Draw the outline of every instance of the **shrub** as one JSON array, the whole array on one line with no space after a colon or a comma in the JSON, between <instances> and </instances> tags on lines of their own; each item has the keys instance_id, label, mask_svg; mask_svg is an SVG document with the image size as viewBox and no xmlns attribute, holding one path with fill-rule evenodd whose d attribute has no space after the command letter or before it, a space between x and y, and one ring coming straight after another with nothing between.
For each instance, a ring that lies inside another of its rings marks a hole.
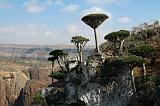
<instances>
[{"instance_id":1,"label":"shrub","mask_svg":"<svg viewBox=\"0 0 160 106\"><path fill-rule=\"evenodd\" d=\"M144 44L133 48L129 50L129 52L138 56L142 56L144 58L153 56L153 53L157 50L151 45L148 44Z\"/></svg>"},{"instance_id":2,"label":"shrub","mask_svg":"<svg viewBox=\"0 0 160 106\"><path fill-rule=\"evenodd\" d=\"M132 69L136 66L142 66L143 61L144 61L142 57L133 55L129 55L131 56L116 57L114 57L106 59L106 62L105 60L104 65L102 69L102 74L101 78L108 78L121 75L121 74L125 74L126 73Z\"/></svg>"},{"instance_id":3,"label":"shrub","mask_svg":"<svg viewBox=\"0 0 160 106\"><path fill-rule=\"evenodd\" d=\"M117 57L113 57L106 60L106 63L112 66L133 66L134 68L134 66L143 64L143 60L144 61L142 57L134 55L128 55L130 56Z\"/></svg>"},{"instance_id":4,"label":"shrub","mask_svg":"<svg viewBox=\"0 0 160 106\"><path fill-rule=\"evenodd\" d=\"M126 30L119 30L121 31L113 32L112 32L105 36L104 39L111 41L115 41L119 39L117 38L122 39L123 39L129 36L130 34L130 32Z\"/></svg>"},{"instance_id":5,"label":"shrub","mask_svg":"<svg viewBox=\"0 0 160 106\"><path fill-rule=\"evenodd\" d=\"M43 104L41 105L45 104L44 100L45 100L43 96L41 94L37 93L33 96L33 103L36 104Z\"/></svg>"},{"instance_id":6,"label":"shrub","mask_svg":"<svg viewBox=\"0 0 160 106\"><path fill-rule=\"evenodd\" d=\"M52 78L54 78L60 80L61 80L65 78L65 74L62 72L57 71L55 72L54 72L49 75L48 76Z\"/></svg>"},{"instance_id":7,"label":"shrub","mask_svg":"<svg viewBox=\"0 0 160 106\"><path fill-rule=\"evenodd\" d=\"M130 68L132 68L136 66L142 66L142 65L144 61L144 59L140 56L133 55L129 55L129 56L124 57L124 61L126 65L127 64Z\"/></svg>"},{"instance_id":8,"label":"shrub","mask_svg":"<svg viewBox=\"0 0 160 106\"><path fill-rule=\"evenodd\" d=\"M137 92L140 94L148 94L154 90L155 90L156 84L156 76L154 75L147 75L145 76L136 78L135 81Z\"/></svg>"}]
</instances>

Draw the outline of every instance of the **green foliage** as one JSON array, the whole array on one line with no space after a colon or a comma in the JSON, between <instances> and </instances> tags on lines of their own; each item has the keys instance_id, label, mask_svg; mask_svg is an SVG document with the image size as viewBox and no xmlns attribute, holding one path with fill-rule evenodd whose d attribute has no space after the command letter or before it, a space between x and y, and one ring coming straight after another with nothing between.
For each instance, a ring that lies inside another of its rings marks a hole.
<instances>
[{"instance_id":1,"label":"green foliage","mask_svg":"<svg viewBox=\"0 0 160 106\"><path fill-rule=\"evenodd\" d=\"M142 65L144 61L144 59L140 56L133 55L129 55L129 56L124 57L125 64L127 64L132 68L136 66L142 66Z\"/></svg>"},{"instance_id":2,"label":"green foliage","mask_svg":"<svg viewBox=\"0 0 160 106\"><path fill-rule=\"evenodd\" d=\"M33 101L35 104L39 104L43 105L44 104L44 100L45 100L43 96L41 94L37 93L33 96L34 101L33 99Z\"/></svg>"},{"instance_id":3,"label":"green foliage","mask_svg":"<svg viewBox=\"0 0 160 106\"><path fill-rule=\"evenodd\" d=\"M53 50L55 51L51 51L49 54L49 55L53 56L48 59L48 60L52 61L50 60L54 59L52 60L56 59L59 65L63 71L65 71L62 66L59 60L61 59L64 63L66 67L66 59L68 55L68 53L63 51L64 50ZM67 70L67 67L66 68Z\"/></svg>"},{"instance_id":4,"label":"green foliage","mask_svg":"<svg viewBox=\"0 0 160 106\"><path fill-rule=\"evenodd\" d=\"M115 66L131 66L142 65L144 60L143 59L142 57L133 55L129 55L129 56L118 57L114 57L110 58L107 60L105 61L109 64Z\"/></svg>"},{"instance_id":5,"label":"green foliage","mask_svg":"<svg viewBox=\"0 0 160 106\"><path fill-rule=\"evenodd\" d=\"M60 80L65 78L65 73L57 71L55 72L51 72L49 76L48 74L49 77L54 78Z\"/></svg>"},{"instance_id":6,"label":"green foliage","mask_svg":"<svg viewBox=\"0 0 160 106\"><path fill-rule=\"evenodd\" d=\"M100 25L108 18L109 18L107 15L103 14L95 13L97 14L91 14L87 15L82 18L82 21L88 25L92 28L95 29Z\"/></svg>"},{"instance_id":7,"label":"green foliage","mask_svg":"<svg viewBox=\"0 0 160 106\"><path fill-rule=\"evenodd\" d=\"M90 40L86 38L81 36L73 36L71 42L74 43L79 43L88 42Z\"/></svg>"},{"instance_id":8,"label":"green foliage","mask_svg":"<svg viewBox=\"0 0 160 106\"><path fill-rule=\"evenodd\" d=\"M126 30L119 30L121 31L113 32L112 32L106 35L104 38L105 39L109 41L115 42L119 39L122 40L130 35L130 32Z\"/></svg>"},{"instance_id":9,"label":"green foliage","mask_svg":"<svg viewBox=\"0 0 160 106\"><path fill-rule=\"evenodd\" d=\"M138 56L142 56L144 58L153 56L153 54L156 50L153 46L146 44L144 44L133 48L129 50L129 52Z\"/></svg>"},{"instance_id":10,"label":"green foliage","mask_svg":"<svg viewBox=\"0 0 160 106\"><path fill-rule=\"evenodd\" d=\"M72 44L73 42L76 47L79 54L80 61L82 62L83 61L82 56L83 58L82 53L86 44L86 43L90 40L86 38L81 36L73 36L71 40Z\"/></svg>"},{"instance_id":11,"label":"green foliage","mask_svg":"<svg viewBox=\"0 0 160 106\"><path fill-rule=\"evenodd\" d=\"M50 57L49 56L48 61L53 61L53 62L58 58L54 57Z\"/></svg>"},{"instance_id":12,"label":"green foliage","mask_svg":"<svg viewBox=\"0 0 160 106\"><path fill-rule=\"evenodd\" d=\"M156 32L152 29L148 29L147 32L147 36L148 40L151 36L155 36L156 34Z\"/></svg>"},{"instance_id":13,"label":"green foliage","mask_svg":"<svg viewBox=\"0 0 160 106\"><path fill-rule=\"evenodd\" d=\"M48 54L54 56L55 58L59 56L69 55L67 54L69 53L66 53L62 50L57 50L59 49L52 51Z\"/></svg>"},{"instance_id":14,"label":"green foliage","mask_svg":"<svg viewBox=\"0 0 160 106\"><path fill-rule=\"evenodd\" d=\"M145 75L147 76L140 77L135 79L135 81L137 92L144 95L145 93L145 95L148 94L154 90L155 90L156 86L156 79L157 79L155 75Z\"/></svg>"},{"instance_id":15,"label":"green foliage","mask_svg":"<svg viewBox=\"0 0 160 106\"><path fill-rule=\"evenodd\" d=\"M117 57L113 57L106 59L106 61L104 63L104 68L102 70L101 78L105 80L104 81L107 79L111 79L109 78L113 77L124 74L124 73L128 73L128 71L129 71L134 68L134 67L139 65L142 66L143 60L143 58L139 56L131 55L129 56ZM102 81L103 83L103 80Z\"/></svg>"}]
</instances>

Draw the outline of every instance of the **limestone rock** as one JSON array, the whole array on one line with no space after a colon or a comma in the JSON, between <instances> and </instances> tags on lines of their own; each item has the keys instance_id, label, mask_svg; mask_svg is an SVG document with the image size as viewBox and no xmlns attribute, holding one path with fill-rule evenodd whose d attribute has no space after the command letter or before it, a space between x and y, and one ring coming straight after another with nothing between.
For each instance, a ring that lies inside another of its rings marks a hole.
<instances>
[{"instance_id":1,"label":"limestone rock","mask_svg":"<svg viewBox=\"0 0 160 106\"><path fill-rule=\"evenodd\" d=\"M50 74L50 70L46 69L30 68L28 70L29 78L33 80L49 80L51 79L47 76Z\"/></svg>"},{"instance_id":2,"label":"limestone rock","mask_svg":"<svg viewBox=\"0 0 160 106\"><path fill-rule=\"evenodd\" d=\"M46 88L49 84L49 82L48 81L40 80L31 80L27 81L27 82L24 88L21 92L21 93L17 99L14 105L15 106L31 106L31 105L33 101L33 97L36 93L37 91L43 88Z\"/></svg>"},{"instance_id":3,"label":"limestone rock","mask_svg":"<svg viewBox=\"0 0 160 106\"><path fill-rule=\"evenodd\" d=\"M27 80L28 80L28 78L24 73L17 71L19 72L10 72L0 71L0 93L1 91L0 96L0 106L12 106L14 103L16 99L19 95L21 90L25 85Z\"/></svg>"}]
</instances>

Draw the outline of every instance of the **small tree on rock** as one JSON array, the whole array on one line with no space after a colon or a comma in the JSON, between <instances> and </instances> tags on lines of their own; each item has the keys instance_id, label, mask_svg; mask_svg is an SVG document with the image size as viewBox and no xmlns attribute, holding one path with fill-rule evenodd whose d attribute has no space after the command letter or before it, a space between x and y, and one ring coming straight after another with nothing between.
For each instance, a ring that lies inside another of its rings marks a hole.
<instances>
[{"instance_id":1,"label":"small tree on rock","mask_svg":"<svg viewBox=\"0 0 160 106\"><path fill-rule=\"evenodd\" d=\"M57 61L61 69L61 70L65 72L66 71L70 71L68 70L67 61L67 57L68 53L66 53L62 50L56 50L52 51L48 54L54 57ZM61 60L63 62L67 70L63 69L65 68L63 67L61 62L59 61Z\"/></svg>"},{"instance_id":2,"label":"small tree on rock","mask_svg":"<svg viewBox=\"0 0 160 106\"><path fill-rule=\"evenodd\" d=\"M130 32L126 30L119 30L121 31L113 32L108 34L103 38L105 39L112 43L113 46L115 51L114 50L115 54L122 55L123 53L123 45L125 41L125 38L129 36L130 34Z\"/></svg>"},{"instance_id":3,"label":"small tree on rock","mask_svg":"<svg viewBox=\"0 0 160 106\"><path fill-rule=\"evenodd\" d=\"M82 55L84 48L86 44L86 43L90 40L86 38L81 36L74 36L73 38L72 36L71 42L75 44L76 47L79 54L80 63L81 62L83 62L83 55Z\"/></svg>"},{"instance_id":4,"label":"small tree on rock","mask_svg":"<svg viewBox=\"0 0 160 106\"><path fill-rule=\"evenodd\" d=\"M113 57L106 59L105 63L104 63L106 67L107 65L108 70L106 71L102 71L102 78L107 78L111 76L111 77L116 76L125 72L126 74L126 69L124 69L124 67L128 67L129 69L131 80L132 86L134 90L135 93L136 91L136 90L134 78L132 69L137 66L142 66L142 65L144 61L144 59L140 56L132 55L128 55L130 56Z\"/></svg>"},{"instance_id":5,"label":"small tree on rock","mask_svg":"<svg viewBox=\"0 0 160 106\"><path fill-rule=\"evenodd\" d=\"M146 59L150 59L154 54L154 53L156 50L153 46L146 44L144 44L133 48L129 50L129 52L138 56L140 56L144 58L146 61ZM145 63L144 61L143 66L144 76L146 76L146 68Z\"/></svg>"}]
</instances>

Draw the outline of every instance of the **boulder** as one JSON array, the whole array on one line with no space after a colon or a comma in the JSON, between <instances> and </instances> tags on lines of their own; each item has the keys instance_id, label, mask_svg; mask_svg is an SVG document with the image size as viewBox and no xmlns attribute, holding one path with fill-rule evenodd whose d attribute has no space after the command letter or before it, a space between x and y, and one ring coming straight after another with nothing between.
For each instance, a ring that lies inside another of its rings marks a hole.
<instances>
[{"instance_id":1,"label":"boulder","mask_svg":"<svg viewBox=\"0 0 160 106\"><path fill-rule=\"evenodd\" d=\"M0 96L0 106L13 106L14 103L16 99L19 95L21 90L25 85L27 80L28 80L28 77L23 73L19 71L17 72L10 72L0 71L0 93L1 91Z\"/></svg>"}]
</instances>

